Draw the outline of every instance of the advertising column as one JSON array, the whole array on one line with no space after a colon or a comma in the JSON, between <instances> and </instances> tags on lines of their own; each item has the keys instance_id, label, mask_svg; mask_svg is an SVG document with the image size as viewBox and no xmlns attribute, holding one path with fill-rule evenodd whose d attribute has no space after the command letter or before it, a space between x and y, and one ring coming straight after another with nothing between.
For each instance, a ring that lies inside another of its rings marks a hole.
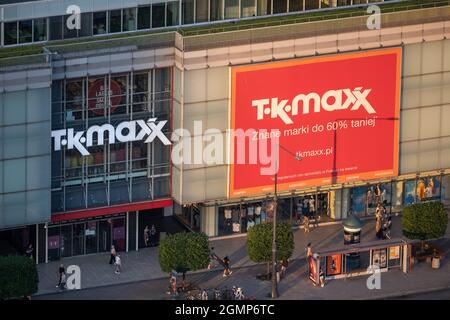
<instances>
[{"instance_id":1,"label":"advertising column","mask_svg":"<svg viewBox=\"0 0 450 320\"><path fill-rule=\"evenodd\" d=\"M401 48L387 49L244 66L231 68L232 89L231 96L231 121L230 126L232 135L229 197L240 197L273 192L274 186L274 167L278 172L278 191L390 177L398 175L399 121L401 61Z\"/></svg>"}]
</instances>

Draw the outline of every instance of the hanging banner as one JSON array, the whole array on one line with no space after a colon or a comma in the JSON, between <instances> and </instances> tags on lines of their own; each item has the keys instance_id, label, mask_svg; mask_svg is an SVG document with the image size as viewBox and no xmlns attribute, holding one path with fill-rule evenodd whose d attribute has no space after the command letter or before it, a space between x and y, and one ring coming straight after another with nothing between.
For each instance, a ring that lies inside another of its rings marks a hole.
<instances>
[{"instance_id":1,"label":"hanging banner","mask_svg":"<svg viewBox=\"0 0 450 320\"><path fill-rule=\"evenodd\" d=\"M235 67L231 68L231 131L235 136L231 136L230 181L229 197L237 197L274 192L274 176L268 168L278 168L278 191L397 176L398 171L399 125L401 64L402 48L386 49L269 63ZM272 143L276 138L278 149L276 156ZM240 131L245 133L245 140L237 136Z\"/></svg>"}]
</instances>

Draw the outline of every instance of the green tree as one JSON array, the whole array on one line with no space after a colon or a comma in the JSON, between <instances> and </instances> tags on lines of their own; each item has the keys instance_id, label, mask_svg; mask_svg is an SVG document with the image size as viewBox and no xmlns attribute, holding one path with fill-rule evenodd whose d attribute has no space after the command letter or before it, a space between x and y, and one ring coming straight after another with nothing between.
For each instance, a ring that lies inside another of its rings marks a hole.
<instances>
[{"instance_id":1,"label":"green tree","mask_svg":"<svg viewBox=\"0 0 450 320\"><path fill-rule=\"evenodd\" d=\"M39 282L37 269L35 261L25 256L8 256L6 257L0 257L0 299L12 299L30 296L38 291L38 282Z\"/></svg>"},{"instance_id":2,"label":"green tree","mask_svg":"<svg viewBox=\"0 0 450 320\"><path fill-rule=\"evenodd\" d=\"M160 242L158 252L161 270L168 273L174 270L183 274L183 288L185 285L185 274L189 271L194 271L206 268L209 263L209 257L208 236L203 233L178 233L168 236Z\"/></svg>"},{"instance_id":3,"label":"green tree","mask_svg":"<svg viewBox=\"0 0 450 320\"><path fill-rule=\"evenodd\" d=\"M263 262L267 262L267 273L270 274L270 264L272 260L273 223L264 223L256 225L248 230L247 239L247 250L251 260L258 263ZM278 223L276 231L277 231L276 239L277 243L277 260L283 260L291 257L294 249L294 237L292 229L290 225L286 223Z\"/></svg>"},{"instance_id":4,"label":"green tree","mask_svg":"<svg viewBox=\"0 0 450 320\"><path fill-rule=\"evenodd\" d=\"M430 239L444 236L447 228L448 220L448 216L443 204L440 202L425 202L423 203L414 204L407 207L403 210L402 223L403 234L410 239L420 239L422 242L422 248L423 250L424 241Z\"/></svg>"}]
</instances>

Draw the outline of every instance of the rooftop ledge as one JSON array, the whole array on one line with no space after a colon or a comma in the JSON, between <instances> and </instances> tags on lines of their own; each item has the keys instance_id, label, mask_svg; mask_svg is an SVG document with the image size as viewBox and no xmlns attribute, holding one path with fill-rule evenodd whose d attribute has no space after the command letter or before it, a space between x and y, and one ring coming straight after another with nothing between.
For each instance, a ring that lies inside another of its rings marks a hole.
<instances>
[{"instance_id":1,"label":"rooftop ledge","mask_svg":"<svg viewBox=\"0 0 450 320\"><path fill-rule=\"evenodd\" d=\"M0 49L0 70L17 65L38 63L48 64L48 53L68 56L82 54L86 55L88 50L97 53L107 51L119 52L121 48L127 48L128 51L171 46L175 46L182 50L188 51L240 42L251 43L275 40L279 40L295 33L296 37L324 34L347 29L351 31L366 28L367 5L360 7L323 9L319 11L286 14L267 17L223 21L198 25L178 27L105 36L100 38L96 37L91 37L67 40L52 41L42 44L33 44ZM450 20L449 10L442 10L442 7L450 7L450 0L410 0L398 2L387 2L380 5L382 16L382 26L398 26L422 22L426 19L434 21ZM176 41L177 36L182 41Z\"/></svg>"}]
</instances>

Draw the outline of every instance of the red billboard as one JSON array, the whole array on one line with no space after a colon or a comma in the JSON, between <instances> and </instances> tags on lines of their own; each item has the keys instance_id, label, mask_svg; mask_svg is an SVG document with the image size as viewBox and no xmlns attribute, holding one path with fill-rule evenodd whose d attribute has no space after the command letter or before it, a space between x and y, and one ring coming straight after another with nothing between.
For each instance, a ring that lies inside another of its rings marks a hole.
<instances>
[{"instance_id":1,"label":"red billboard","mask_svg":"<svg viewBox=\"0 0 450 320\"><path fill-rule=\"evenodd\" d=\"M278 170L277 190L289 190L317 186L390 177L398 175L399 120L401 62L402 48L385 49L312 58L233 67L231 71L231 132L245 131L248 136L244 143L246 161L266 147L268 156L272 153L270 146L274 139L279 149L275 166ZM231 141L230 187L228 196L235 197L274 192L274 175L261 172L262 167L268 167L267 162L242 161L242 140L232 136Z\"/></svg>"}]
</instances>

